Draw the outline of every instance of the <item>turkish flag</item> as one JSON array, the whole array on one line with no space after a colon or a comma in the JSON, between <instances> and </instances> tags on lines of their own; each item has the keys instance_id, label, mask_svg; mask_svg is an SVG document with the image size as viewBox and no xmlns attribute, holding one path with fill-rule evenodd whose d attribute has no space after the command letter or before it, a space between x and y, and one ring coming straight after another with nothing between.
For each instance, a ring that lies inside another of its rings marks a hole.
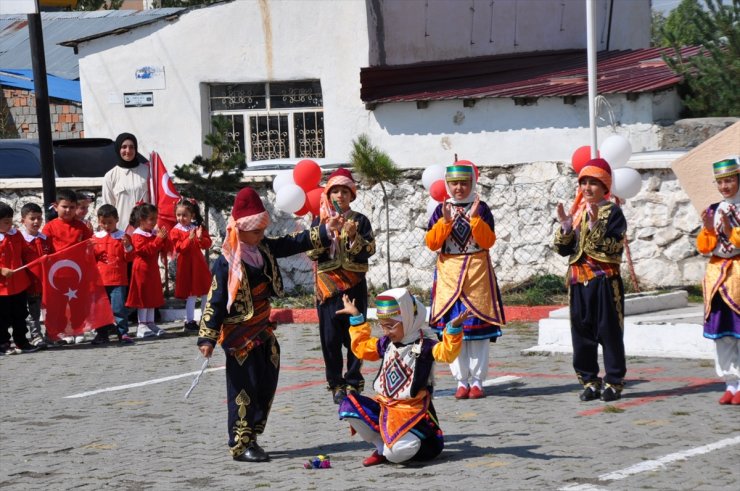
<instances>
[{"instance_id":1,"label":"turkish flag","mask_svg":"<svg viewBox=\"0 0 740 491\"><path fill-rule=\"evenodd\" d=\"M150 194L153 204L158 208L158 225L160 228L164 226L170 231L176 223L175 211L176 203L182 198L173 183L161 158L157 152L152 152L150 156Z\"/></svg>"},{"instance_id":2,"label":"turkish flag","mask_svg":"<svg viewBox=\"0 0 740 491\"><path fill-rule=\"evenodd\" d=\"M48 337L54 341L61 336L77 336L97 328L115 323L110 303L96 264L93 243L89 239L60 252L40 258L42 268L43 296L43 303L46 309L45 325Z\"/></svg>"}]
</instances>

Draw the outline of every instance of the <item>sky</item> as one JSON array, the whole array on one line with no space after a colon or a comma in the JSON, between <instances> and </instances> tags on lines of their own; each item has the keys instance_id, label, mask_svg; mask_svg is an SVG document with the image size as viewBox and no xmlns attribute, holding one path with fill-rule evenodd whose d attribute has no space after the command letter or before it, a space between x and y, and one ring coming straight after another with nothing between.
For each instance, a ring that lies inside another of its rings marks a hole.
<instances>
[{"instance_id":1,"label":"sky","mask_svg":"<svg viewBox=\"0 0 740 491\"><path fill-rule=\"evenodd\" d=\"M652 9L662 12L665 15L673 9L677 7L681 0L652 0Z\"/></svg>"}]
</instances>

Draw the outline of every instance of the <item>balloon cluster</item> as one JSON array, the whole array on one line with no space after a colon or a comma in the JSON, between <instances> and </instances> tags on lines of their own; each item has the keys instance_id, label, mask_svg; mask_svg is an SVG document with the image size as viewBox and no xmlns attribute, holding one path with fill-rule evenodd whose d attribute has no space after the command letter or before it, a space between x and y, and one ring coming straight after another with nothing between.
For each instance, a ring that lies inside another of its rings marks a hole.
<instances>
[{"instance_id":1,"label":"balloon cluster","mask_svg":"<svg viewBox=\"0 0 740 491\"><path fill-rule=\"evenodd\" d=\"M331 468L330 456L319 455L313 459L308 461L303 465L305 469Z\"/></svg>"},{"instance_id":2,"label":"balloon cluster","mask_svg":"<svg viewBox=\"0 0 740 491\"><path fill-rule=\"evenodd\" d=\"M641 186L641 176L636 170L626 166L632 152L631 145L627 139L619 135L612 135L603 141L597 152L597 156L607 161L612 169L612 183L611 194L623 200L631 198L639 193ZM586 163L591 159L591 146L581 146L573 153L571 161L573 170L578 174Z\"/></svg>"},{"instance_id":3,"label":"balloon cluster","mask_svg":"<svg viewBox=\"0 0 740 491\"><path fill-rule=\"evenodd\" d=\"M430 199L427 204L427 217L430 217L438 204L444 202L450 197L447 191L445 179L446 166L442 164L436 164L430 166L425 169L422 175L422 183L425 189L429 191ZM468 165L473 167L477 181L479 174L479 170L472 162L465 160L460 160L451 165Z\"/></svg>"},{"instance_id":4,"label":"balloon cluster","mask_svg":"<svg viewBox=\"0 0 740 491\"><path fill-rule=\"evenodd\" d=\"M300 216L310 213L315 216L319 215L320 197L324 188L319 186L322 174L320 166L314 161L306 159L298 162L292 171L284 171L277 174L273 182L273 189L276 194L275 206L280 210Z\"/></svg>"}]
</instances>

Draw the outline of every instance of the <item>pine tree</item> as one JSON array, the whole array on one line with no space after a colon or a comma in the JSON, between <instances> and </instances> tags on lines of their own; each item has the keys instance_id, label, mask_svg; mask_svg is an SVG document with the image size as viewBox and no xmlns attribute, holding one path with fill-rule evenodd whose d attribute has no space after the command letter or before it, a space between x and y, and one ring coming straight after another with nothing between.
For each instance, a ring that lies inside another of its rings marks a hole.
<instances>
[{"instance_id":1,"label":"pine tree","mask_svg":"<svg viewBox=\"0 0 740 491\"><path fill-rule=\"evenodd\" d=\"M684 78L681 89L682 98L691 116L697 117L708 116L740 116L740 0L733 0L731 5L718 0L706 0L706 9L698 8L690 11L691 16L682 22L691 24L698 34L695 38L692 30L685 28L670 30L669 17L664 28L665 37L674 52L674 56L664 56L666 63ZM702 47L698 54L687 59L683 58L680 52L681 45L687 42L695 44L694 39ZM684 0L681 5L695 3L689 0Z\"/></svg>"},{"instance_id":2,"label":"pine tree","mask_svg":"<svg viewBox=\"0 0 740 491\"><path fill-rule=\"evenodd\" d=\"M387 287L392 289L392 281L390 259L390 231L389 202L385 183L396 183L400 176L401 172L387 154L371 144L367 135L361 134L353 143L353 149L349 159L355 171L367 180L370 185L380 184L383 195L383 204L385 209L386 223L386 254L388 281Z\"/></svg>"},{"instance_id":3,"label":"pine tree","mask_svg":"<svg viewBox=\"0 0 740 491\"><path fill-rule=\"evenodd\" d=\"M204 143L212 149L211 157L196 156L191 163L175 167L173 175L186 182L178 186L182 195L194 198L205 205L206 211L205 216L207 221L208 209L224 211L232 204L233 196L242 186L241 181L246 164L246 159L243 153L235 150L235 141L228 136L232 128L230 120L222 116L212 118L213 131L205 136Z\"/></svg>"}]
</instances>

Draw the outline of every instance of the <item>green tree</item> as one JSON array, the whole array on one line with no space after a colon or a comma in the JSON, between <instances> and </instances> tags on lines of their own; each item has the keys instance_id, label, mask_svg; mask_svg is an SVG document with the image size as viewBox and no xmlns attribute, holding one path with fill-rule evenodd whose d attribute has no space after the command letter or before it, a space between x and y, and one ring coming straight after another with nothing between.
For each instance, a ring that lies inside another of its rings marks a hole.
<instances>
[{"instance_id":1,"label":"green tree","mask_svg":"<svg viewBox=\"0 0 740 491\"><path fill-rule=\"evenodd\" d=\"M676 29L671 32L667 19L664 31L665 37L673 51L673 56L664 55L665 62L684 79L679 91L691 117L710 116L740 116L740 0L732 0L731 4L717 0L706 0L705 8L692 9L692 17L686 20L699 34L694 38L691 29ZM701 46L699 53L689 58L683 57L679 48L687 42ZM686 0L679 6L693 2ZM695 39L699 42L691 42Z\"/></svg>"},{"instance_id":2,"label":"green tree","mask_svg":"<svg viewBox=\"0 0 740 491\"><path fill-rule=\"evenodd\" d=\"M663 47L684 46L693 46L702 44L705 38L703 34L693 20L702 13L702 7L697 0L682 0L680 4L667 16L660 29L658 45Z\"/></svg>"},{"instance_id":3,"label":"green tree","mask_svg":"<svg viewBox=\"0 0 740 491\"><path fill-rule=\"evenodd\" d=\"M387 154L371 144L367 135L362 134L353 142L353 148L349 159L355 171L363 177L371 185L380 184L383 195L383 204L385 209L386 223L386 254L388 281L387 287L392 289L392 281L390 259L390 234L389 201L385 183L397 183L401 173L392 160Z\"/></svg>"},{"instance_id":4,"label":"green tree","mask_svg":"<svg viewBox=\"0 0 740 491\"><path fill-rule=\"evenodd\" d=\"M82 11L93 11L102 9L107 10L116 10L120 9L123 3L123 0L79 0L76 5L75 10Z\"/></svg>"},{"instance_id":5,"label":"green tree","mask_svg":"<svg viewBox=\"0 0 740 491\"><path fill-rule=\"evenodd\" d=\"M175 167L173 175L186 182L178 187L183 196L191 197L203 203L205 208L205 219L207 219L209 209L223 211L232 205L233 194L240 189L243 172L246 167L246 159L244 154L235 150L235 141L228 135L232 130L231 121L223 116L217 116L212 119L213 131L205 136L204 143L212 149L211 157L196 156L191 163Z\"/></svg>"},{"instance_id":6,"label":"green tree","mask_svg":"<svg viewBox=\"0 0 740 491\"><path fill-rule=\"evenodd\" d=\"M651 47L658 47L663 46L664 37L663 35L663 31L666 19L660 11L654 10L652 11L651 32Z\"/></svg>"}]
</instances>

